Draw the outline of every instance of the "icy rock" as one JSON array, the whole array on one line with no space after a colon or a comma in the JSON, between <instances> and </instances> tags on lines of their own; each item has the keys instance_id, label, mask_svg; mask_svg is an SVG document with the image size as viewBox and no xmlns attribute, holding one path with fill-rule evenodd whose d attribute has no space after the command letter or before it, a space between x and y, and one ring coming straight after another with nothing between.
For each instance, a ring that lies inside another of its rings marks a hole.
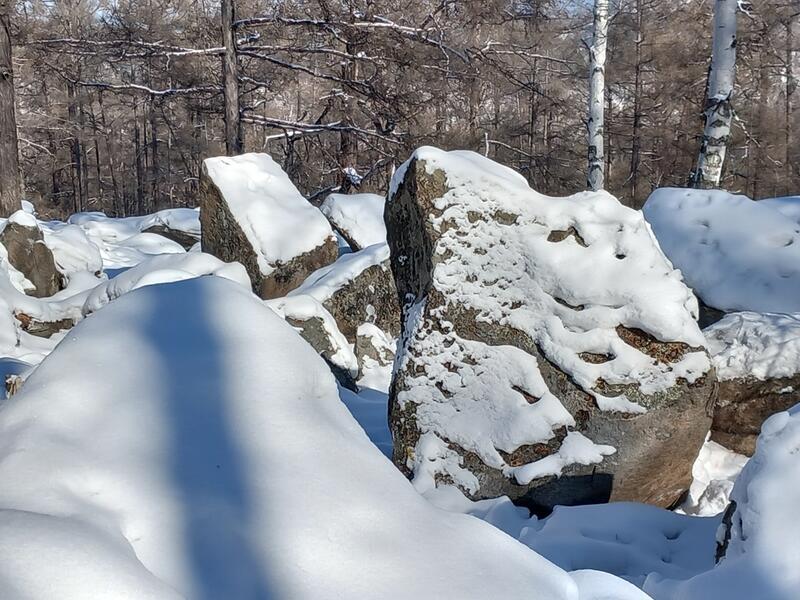
<instances>
[{"instance_id":1,"label":"icy rock","mask_svg":"<svg viewBox=\"0 0 800 600\"><path fill-rule=\"evenodd\" d=\"M239 261L245 266L251 279L255 293L266 299L281 297L300 285L313 271L333 262L338 257L338 244L329 224L321 212L306 201L278 165L266 154L247 154L235 157L217 157L204 160L200 185L200 198L203 251L214 255L226 262Z\"/></svg>"},{"instance_id":2,"label":"icy rock","mask_svg":"<svg viewBox=\"0 0 800 600\"><path fill-rule=\"evenodd\" d=\"M375 194L332 194L327 197L320 208L336 230L354 251L366 248L373 245L386 242L386 230L383 217L386 197Z\"/></svg>"},{"instance_id":3,"label":"icy rock","mask_svg":"<svg viewBox=\"0 0 800 600\"><path fill-rule=\"evenodd\" d=\"M709 348L719 379L719 397L715 407L712 428L712 439L738 453L751 456L755 450L757 437L765 420L773 414L787 410L800 402L800 315L761 314L746 312L729 314L720 322L705 330Z\"/></svg>"},{"instance_id":4,"label":"icy rock","mask_svg":"<svg viewBox=\"0 0 800 600\"><path fill-rule=\"evenodd\" d=\"M43 234L35 218L27 212L19 211L10 217L5 227L0 234L0 243L5 247L8 262L18 271L33 285L33 289L27 290L28 295L41 298L50 297L64 288L64 281L56 266L52 252L45 244Z\"/></svg>"},{"instance_id":5,"label":"icy rock","mask_svg":"<svg viewBox=\"0 0 800 600\"><path fill-rule=\"evenodd\" d=\"M394 175L386 215L392 266L403 307L403 328L390 401L390 418L395 442L394 461L423 493L441 483L455 484L473 500L506 495L535 511L546 512L555 505L627 500L670 506L690 486L692 464L708 432L714 379L703 336L695 322L697 302L653 241L641 214L626 208L607 193L586 193L563 199L544 197L531 190L519 174L473 153L421 148Z\"/></svg>"},{"instance_id":6,"label":"icy rock","mask_svg":"<svg viewBox=\"0 0 800 600\"><path fill-rule=\"evenodd\" d=\"M374 245L360 251L342 256L334 263L311 274L301 286L288 295L292 296L309 295L322 304L335 320L339 329L351 343L355 343L358 327L364 323L371 323L392 336L398 336L400 327L400 308L394 279L390 267L388 246L384 243Z\"/></svg>"}]
</instances>

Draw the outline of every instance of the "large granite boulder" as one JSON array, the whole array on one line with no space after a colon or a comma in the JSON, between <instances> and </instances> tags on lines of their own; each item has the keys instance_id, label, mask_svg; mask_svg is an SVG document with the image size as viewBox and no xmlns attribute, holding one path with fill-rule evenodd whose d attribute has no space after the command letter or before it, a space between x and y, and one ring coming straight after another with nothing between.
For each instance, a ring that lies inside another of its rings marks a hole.
<instances>
[{"instance_id":1,"label":"large granite boulder","mask_svg":"<svg viewBox=\"0 0 800 600\"><path fill-rule=\"evenodd\" d=\"M712 440L738 453L751 456L756 449L756 441L764 421L772 415L786 410L800 403L800 316L750 313L732 313L704 331L719 380L719 391L712 427Z\"/></svg>"},{"instance_id":2,"label":"large granite boulder","mask_svg":"<svg viewBox=\"0 0 800 600\"><path fill-rule=\"evenodd\" d=\"M366 322L372 324L393 337L398 337L400 328L400 308L395 283L390 266L388 245L384 243L371 246L358 252L344 255L334 263L311 274L301 286L291 292L290 296L308 295L320 302L336 321L339 329L350 343L355 343L359 327Z\"/></svg>"},{"instance_id":3,"label":"large granite boulder","mask_svg":"<svg viewBox=\"0 0 800 600\"><path fill-rule=\"evenodd\" d=\"M643 218L606 193L585 193L563 199L545 197L531 190L520 174L473 153L421 148L396 173L385 212L392 266L403 307L402 335L390 399L390 420L395 444L394 460L421 491L443 484L455 485L473 500L504 495L542 514L556 505L626 500L671 506L691 484L691 468L710 426L716 379L696 321L697 301L653 242Z\"/></svg>"},{"instance_id":4,"label":"large granite boulder","mask_svg":"<svg viewBox=\"0 0 800 600\"><path fill-rule=\"evenodd\" d=\"M64 280L55 263L53 252L45 245L44 236L34 216L23 211L19 211L10 217L0 235L0 243L5 248L8 262L32 284L33 288L25 290L27 294L39 298L50 297L64 288Z\"/></svg>"},{"instance_id":5,"label":"large granite boulder","mask_svg":"<svg viewBox=\"0 0 800 600\"><path fill-rule=\"evenodd\" d=\"M214 157L204 161L200 184L202 249L226 262L239 261L245 266L252 281L254 292L265 299L281 297L301 284L313 272L337 259L338 244L329 224L321 212L306 201L277 164L266 154L246 154L235 157Z\"/></svg>"}]
</instances>

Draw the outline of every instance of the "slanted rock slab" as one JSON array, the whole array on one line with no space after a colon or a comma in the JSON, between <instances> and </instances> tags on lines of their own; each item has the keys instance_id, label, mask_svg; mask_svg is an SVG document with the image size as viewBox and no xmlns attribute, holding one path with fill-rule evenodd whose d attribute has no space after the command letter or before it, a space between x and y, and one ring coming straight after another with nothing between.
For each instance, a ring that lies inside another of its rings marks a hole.
<instances>
[{"instance_id":1,"label":"slanted rock slab","mask_svg":"<svg viewBox=\"0 0 800 600\"><path fill-rule=\"evenodd\" d=\"M395 443L394 460L421 492L438 485L455 485L473 500L504 495L542 514L556 505L625 500L671 506L691 484L691 468L710 426L715 378L696 319L698 302L656 246L640 213L624 207L607 193L585 193L566 198L548 198L531 190L521 175L474 153L421 148L396 172L385 212L392 267L403 308L402 335L390 398L390 419Z\"/></svg>"},{"instance_id":2,"label":"slanted rock slab","mask_svg":"<svg viewBox=\"0 0 800 600\"><path fill-rule=\"evenodd\" d=\"M10 217L5 227L0 234L0 242L6 250L9 263L18 271L22 273L35 288L26 291L29 295L41 298L50 297L64 288L64 280L55 263L52 251L45 244L43 234L34 216L20 210Z\"/></svg>"},{"instance_id":3,"label":"slanted rock slab","mask_svg":"<svg viewBox=\"0 0 800 600\"><path fill-rule=\"evenodd\" d=\"M390 266L388 245L381 243L351 254L342 255L336 262L313 273L290 296L309 295L322 304L335 320L339 329L350 343L355 343L359 327L365 323L373 324L390 336L398 337L400 329L400 308L395 283Z\"/></svg>"},{"instance_id":4,"label":"slanted rock slab","mask_svg":"<svg viewBox=\"0 0 800 600\"><path fill-rule=\"evenodd\" d=\"M239 261L245 266L251 279L254 292L265 299L281 297L300 285L313 272L337 259L338 245L329 223L319 210L306 201L279 166L266 154L246 154L241 156L208 158L204 163L201 175L200 190L202 249L226 262Z\"/></svg>"}]
</instances>

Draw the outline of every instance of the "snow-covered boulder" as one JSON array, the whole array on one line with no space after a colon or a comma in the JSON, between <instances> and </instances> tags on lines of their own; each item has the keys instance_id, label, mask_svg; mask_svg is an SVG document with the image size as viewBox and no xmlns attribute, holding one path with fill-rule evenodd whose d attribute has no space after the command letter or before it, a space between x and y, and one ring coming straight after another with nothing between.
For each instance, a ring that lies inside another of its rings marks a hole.
<instances>
[{"instance_id":1,"label":"snow-covered boulder","mask_svg":"<svg viewBox=\"0 0 800 600\"><path fill-rule=\"evenodd\" d=\"M365 194L332 194L327 197L320 208L336 230L354 251L361 250L373 245L386 242L386 231L384 220L385 197L375 194L363 193Z\"/></svg>"},{"instance_id":2,"label":"snow-covered boulder","mask_svg":"<svg viewBox=\"0 0 800 600\"><path fill-rule=\"evenodd\" d=\"M288 295L292 296L309 295L323 305L335 319L339 329L351 343L355 342L357 330L364 323L371 323L393 336L399 335L400 319L400 308L396 288L389 261L389 246L382 242L357 252L343 255L334 263L315 271L296 289Z\"/></svg>"},{"instance_id":3,"label":"snow-covered boulder","mask_svg":"<svg viewBox=\"0 0 800 600\"><path fill-rule=\"evenodd\" d=\"M731 194L725 191L665 188L654 191L642 209L663 251L675 267L681 270L687 283L708 306L725 311L743 311L787 313L800 312L800 230L796 222L765 202L755 202L745 196Z\"/></svg>"},{"instance_id":4,"label":"snow-covered boulder","mask_svg":"<svg viewBox=\"0 0 800 600\"><path fill-rule=\"evenodd\" d=\"M407 299L390 406L395 447L394 460L422 492L439 483L453 483L473 499L505 495L532 508L546 510L555 505L614 500L636 500L668 506L690 485L692 464L709 430L713 377L702 334L694 321L696 300L655 244L642 217L606 193L585 193L567 198L548 198L531 190L521 175L474 153L421 148L396 173L386 211L392 266L400 297Z\"/></svg>"},{"instance_id":5,"label":"snow-covered boulder","mask_svg":"<svg viewBox=\"0 0 800 600\"><path fill-rule=\"evenodd\" d=\"M492 526L471 517L443 512L422 499L366 436L339 399L335 382L320 358L283 322L243 287L216 277L204 277L174 284L150 286L131 292L83 321L34 372L18 394L3 403L0 420L0 598L79 600L92 598L286 600L382 600L448 598L463 600L580 600L583 584ZM602 589L630 587L608 576Z\"/></svg>"},{"instance_id":6,"label":"snow-covered boulder","mask_svg":"<svg viewBox=\"0 0 800 600\"><path fill-rule=\"evenodd\" d=\"M712 439L738 453L750 456L755 451L756 440L764 421L773 414L787 410L800 402L800 315L759 314L746 312L729 314L722 320L704 331L719 380L719 393L712 426Z\"/></svg>"},{"instance_id":7,"label":"snow-covered boulder","mask_svg":"<svg viewBox=\"0 0 800 600\"><path fill-rule=\"evenodd\" d=\"M314 271L333 262L338 257L338 245L329 223L319 210L306 201L279 166L268 154L247 154L235 157L217 157L204 160L200 184L200 198L203 250L226 262L239 261L246 267L256 293L266 299L281 297L298 286Z\"/></svg>"},{"instance_id":8,"label":"snow-covered boulder","mask_svg":"<svg viewBox=\"0 0 800 600\"><path fill-rule=\"evenodd\" d=\"M5 224L0 235L0 244L5 249L4 257L14 269L21 273L30 285L25 291L32 296L41 298L51 296L63 289L64 283L62 276L56 267L52 251L45 245L44 236L35 217L31 214L20 210L13 214Z\"/></svg>"}]
</instances>

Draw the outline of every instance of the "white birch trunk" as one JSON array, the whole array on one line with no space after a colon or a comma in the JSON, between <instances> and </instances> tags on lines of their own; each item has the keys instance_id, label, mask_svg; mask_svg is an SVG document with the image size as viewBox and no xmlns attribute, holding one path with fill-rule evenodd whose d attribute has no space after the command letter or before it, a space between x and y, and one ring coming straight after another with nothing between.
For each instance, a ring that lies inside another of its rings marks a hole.
<instances>
[{"instance_id":1,"label":"white birch trunk","mask_svg":"<svg viewBox=\"0 0 800 600\"><path fill-rule=\"evenodd\" d=\"M588 171L587 182L590 189L595 191L604 189L605 168L604 145L605 72L607 50L608 14L609 0L595 0L594 9L594 17L593 40L590 49L590 83L588 127Z\"/></svg>"},{"instance_id":2,"label":"white birch trunk","mask_svg":"<svg viewBox=\"0 0 800 600\"><path fill-rule=\"evenodd\" d=\"M732 100L734 89L736 54L738 0L715 0L712 60L705 111L705 127L697 167L693 177L693 186L699 188L714 188L719 186L729 140L733 115Z\"/></svg>"}]
</instances>

